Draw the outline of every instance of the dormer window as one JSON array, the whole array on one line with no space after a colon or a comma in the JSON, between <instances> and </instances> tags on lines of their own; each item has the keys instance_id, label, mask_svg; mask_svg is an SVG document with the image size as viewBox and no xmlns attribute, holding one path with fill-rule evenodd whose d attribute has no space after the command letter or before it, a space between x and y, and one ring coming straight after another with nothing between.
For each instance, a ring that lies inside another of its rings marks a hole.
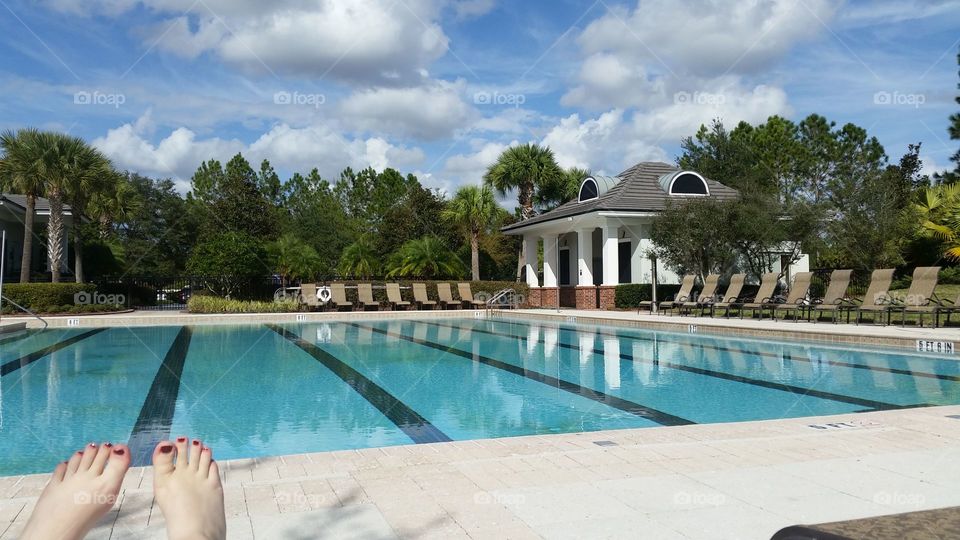
<instances>
[{"instance_id":1,"label":"dormer window","mask_svg":"<svg viewBox=\"0 0 960 540\"><path fill-rule=\"evenodd\" d=\"M695 172L689 171L679 171L663 175L660 179L660 183L665 192L672 196L709 196L709 188L707 182L702 176Z\"/></svg>"},{"instance_id":2,"label":"dormer window","mask_svg":"<svg viewBox=\"0 0 960 540\"><path fill-rule=\"evenodd\" d=\"M595 199L599 196L599 191L595 180L589 177L584 180L580 188L578 200L582 202Z\"/></svg>"}]
</instances>

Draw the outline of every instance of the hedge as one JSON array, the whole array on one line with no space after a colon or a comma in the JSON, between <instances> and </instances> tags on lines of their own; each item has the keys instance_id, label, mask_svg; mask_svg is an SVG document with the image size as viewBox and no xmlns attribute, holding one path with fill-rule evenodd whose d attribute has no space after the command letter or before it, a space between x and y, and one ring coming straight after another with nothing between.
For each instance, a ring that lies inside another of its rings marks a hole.
<instances>
[{"instance_id":1,"label":"hedge","mask_svg":"<svg viewBox=\"0 0 960 540\"><path fill-rule=\"evenodd\" d=\"M622 284L616 286L615 293L615 307L622 309L637 308L642 301L652 301L652 284ZM680 284L659 284L657 287L657 298L658 302L669 300L673 299L680 289Z\"/></svg>"},{"instance_id":2,"label":"hedge","mask_svg":"<svg viewBox=\"0 0 960 540\"><path fill-rule=\"evenodd\" d=\"M3 285L3 296L18 304L34 311L42 311L52 307L57 307L60 312L64 306L68 307L75 306L75 295L82 292L93 293L97 289L96 285L87 283L11 283Z\"/></svg>"},{"instance_id":3,"label":"hedge","mask_svg":"<svg viewBox=\"0 0 960 540\"><path fill-rule=\"evenodd\" d=\"M186 308L191 313L211 314L216 313L280 313L295 312L301 310L298 302L291 300L284 300L268 302L229 299L212 296L199 295L191 297Z\"/></svg>"}]
</instances>

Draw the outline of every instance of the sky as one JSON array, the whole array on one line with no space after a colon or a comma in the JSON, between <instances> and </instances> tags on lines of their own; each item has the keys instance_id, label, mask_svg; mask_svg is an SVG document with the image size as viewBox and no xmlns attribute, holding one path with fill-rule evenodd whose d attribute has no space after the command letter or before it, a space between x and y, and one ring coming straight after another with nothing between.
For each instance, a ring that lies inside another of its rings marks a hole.
<instances>
[{"instance_id":1,"label":"sky","mask_svg":"<svg viewBox=\"0 0 960 540\"><path fill-rule=\"evenodd\" d=\"M597 174L615 174L640 161L675 161L681 140L717 117L730 127L742 120L758 124L775 113L798 121L815 112L841 125L853 121L877 137L895 162L911 143L921 142L925 173L946 169L960 142L948 140L948 116L957 111L957 54L960 47L960 0L843 2L820 0L594 0L39 0L0 0L0 130L32 126L80 135L105 152L119 168L176 180L183 191L200 162L213 158L225 161L240 151L255 165L268 158L283 178L315 169L333 181L344 167L389 167L417 175L425 185L451 192L459 185L479 183L486 168L510 145L533 142L551 146L560 165L584 167Z\"/></svg>"}]
</instances>

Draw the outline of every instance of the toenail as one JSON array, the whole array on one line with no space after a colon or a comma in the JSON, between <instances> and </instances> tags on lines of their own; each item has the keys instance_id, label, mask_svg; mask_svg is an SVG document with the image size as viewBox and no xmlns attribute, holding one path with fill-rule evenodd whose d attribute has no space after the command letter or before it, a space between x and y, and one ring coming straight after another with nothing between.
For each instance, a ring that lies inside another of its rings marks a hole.
<instances>
[{"instance_id":1,"label":"toenail","mask_svg":"<svg viewBox=\"0 0 960 540\"><path fill-rule=\"evenodd\" d=\"M97 445L96 444L91 442L88 446L92 448L96 448Z\"/></svg>"},{"instance_id":2,"label":"toenail","mask_svg":"<svg viewBox=\"0 0 960 540\"><path fill-rule=\"evenodd\" d=\"M177 437L177 442L184 442L186 441L186 437Z\"/></svg>"},{"instance_id":3,"label":"toenail","mask_svg":"<svg viewBox=\"0 0 960 540\"><path fill-rule=\"evenodd\" d=\"M159 448L160 452L163 453L169 453L172 451L173 447L169 445L164 445Z\"/></svg>"},{"instance_id":4,"label":"toenail","mask_svg":"<svg viewBox=\"0 0 960 540\"><path fill-rule=\"evenodd\" d=\"M125 450L122 448L117 448L113 450L113 453L117 455L123 455L125 454Z\"/></svg>"},{"instance_id":5,"label":"toenail","mask_svg":"<svg viewBox=\"0 0 960 540\"><path fill-rule=\"evenodd\" d=\"M114 445L110 442L106 442L104 445L104 446L108 447L108 448L113 446Z\"/></svg>"},{"instance_id":6,"label":"toenail","mask_svg":"<svg viewBox=\"0 0 960 540\"><path fill-rule=\"evenodd\" d=\"M194 440L192 444L195 446L199 446L200 445L200 441L196 440Z\"/></svg>"}]
</instances>

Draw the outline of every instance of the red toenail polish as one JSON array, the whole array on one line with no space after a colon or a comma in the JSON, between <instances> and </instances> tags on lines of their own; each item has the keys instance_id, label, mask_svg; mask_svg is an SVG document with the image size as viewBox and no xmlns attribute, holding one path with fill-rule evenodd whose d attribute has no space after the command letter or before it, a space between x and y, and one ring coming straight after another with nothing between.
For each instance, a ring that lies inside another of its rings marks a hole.
<instances>
[{"instance_id":1,"label":"red toenail polish","mask_svg":"<svg viewBox=\"0 0 960 540\"><path fill-rule=\"evenodd\" d=\"M184 442L186 441L186 437L178 437L177 440L177 442Z\"/></svg>"},{"instance_id":2,"label":"red toenail polish","mask_svg":"<svg viewBox=\"0 0 960 540\"><path fill-rule=\"evenodd\" d=\"M97 445L94 443L89 443L89 447L94 448L96 448Z\"/></svg>"},{"instance_id":3,"label":"red toenail polish","mask_svg":"<svg viewBox=\"0 0 960 540\"><path fill-rule=\"evenodd\" d=\"M200 445L200 441L194 440L192 444L195 446L199 446Z\"/></svg>"},{"instance_id":4,"label":"red toenail polish","mask_svg":"<svg viewBox=\"0 0 960 540\"><path fill-rule=\"evenodd\" d=\"M113 443L109 442L107 442L103 445L109 448L113 446Z\"/></svg>"},{"instance_id":5,"label":"red toenail polish","mask_svg":"<svg viewBox=\"0 0 960 540\"><path fill-rule=\"evenodd\" d=\"M121 448L117 448L113 450L113 453L117 455L123 455L125 454L125 450Z\"/></svg>"},{"instance_id":6,"label":"red toenail polish","mask_svg":"<svg viewBox=\"0 0 960 540\"><path fill-rule=\"evenodd\" d=\"M169 445L164 445L159 448L160 452L163 453L170 453L173 449L173 447Z\"/></svg>"}]
</instances>

